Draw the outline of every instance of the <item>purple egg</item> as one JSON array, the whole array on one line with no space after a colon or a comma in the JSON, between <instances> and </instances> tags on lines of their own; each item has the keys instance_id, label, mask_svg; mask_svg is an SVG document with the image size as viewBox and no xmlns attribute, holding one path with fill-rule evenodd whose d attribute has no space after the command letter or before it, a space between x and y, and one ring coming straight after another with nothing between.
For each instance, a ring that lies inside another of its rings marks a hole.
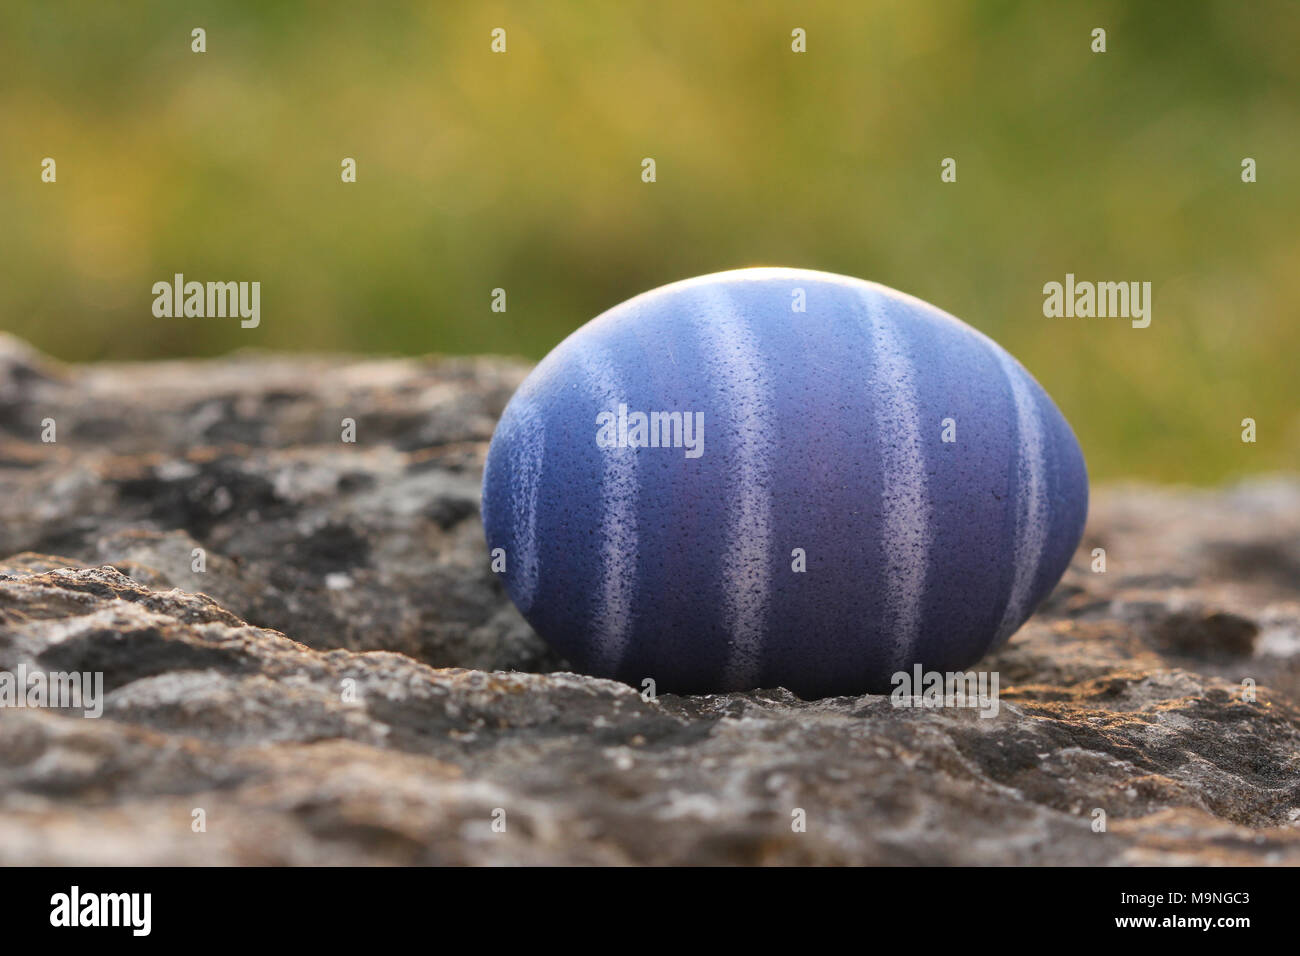
<instances>
[{"instance_id":1,"label":"purple egg","mask_svg":"<svg viewBox=\"0 0 1300 956\"><path fill-rule=\"evenodd\" d=\"M763 268L731 271L670 284L622 303L573 332L540 363L513 396L492 439L483 483L483 515L489 551L512 600L537 632L581 671L684 694L782 685L805 697L888 691L897 672L965 670L1018 629L1058 582L1081 538L1089 490L1082 453L1067 422L1042 388L1012 356L988 337L931 305L875 283L809 270Z\"/></svg>"}]
</instances>

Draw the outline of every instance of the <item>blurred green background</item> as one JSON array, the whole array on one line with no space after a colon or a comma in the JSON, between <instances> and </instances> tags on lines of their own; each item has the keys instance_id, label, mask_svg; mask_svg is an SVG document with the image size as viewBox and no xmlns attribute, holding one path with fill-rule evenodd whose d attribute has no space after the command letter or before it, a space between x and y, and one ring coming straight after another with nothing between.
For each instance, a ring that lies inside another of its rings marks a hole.
<instances>
[{"instance_id":1,"label":"blurred green background","mask_svg":"<svg viewBox=\"0 0 1300 956\"><path fill-rule=\"evenodd\" d=\"M189 3L158 2L3 3L0 16L0 327L65 360L207 355L242 347L394 353L506 353L538 358L582 322L629 296L672 280L743 265L798 265L874 279L937 304L1000 340L1038 377L1076 428L1094 476L1206 482L1252 471L1300 467L1297 389L1300 303L1300 3L821 2ZM155 319L151 285L180 271L195 280L261 280L262 326L242 331L236 319ZM1080 279L1152 282L1153 324L1139 331L1120 319L1044 318L1042 286L1070 272ZM1257 419L1259 444L1240 442L1240 420ZM57 159L58 184L40 183L42 157ZM508 53L490 53L490 30L507 28ZM357 158L358 183L340 182L342 157ZM957 159L958 182L940 183L942 158ZM1241 183L1241 160L1258 160L1258 183ZM194 26L207 29L207 53L189 51ZM790 52L792 28L807 30L807 54ZM1107 29L1107 53L1090 52L1092 28ZM489 311L494 287L507 289L508 312ZM644 156L657 160L658 182L640 181Z\"/></svg>"}]
</instances>

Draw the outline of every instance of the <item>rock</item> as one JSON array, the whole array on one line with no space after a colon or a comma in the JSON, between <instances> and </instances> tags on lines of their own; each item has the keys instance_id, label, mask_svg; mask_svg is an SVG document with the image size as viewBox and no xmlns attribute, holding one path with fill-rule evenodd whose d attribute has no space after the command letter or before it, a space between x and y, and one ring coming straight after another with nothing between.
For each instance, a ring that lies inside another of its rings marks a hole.
<instances>
[{"instance_id":1,"label":"rock","mask_svg":"<svg viewBox=\"0 0 1300 956\"><path fill-rule=\"evenodd\" d=\"M12 340L0 340L0 574L0 673L102 672L103 716L32 707L0 709L0 864L739 863L875 863L1300 864L1300 480L1270 477L1212 490L1109 486L1097 490L1083 543L1062 583L1016 638L978 666L1000 677L997 716L959 708L897 708L883 695L803 701L783 689L649 700L627 685L567 673L516 613L488 569L477 514L477 480L494 419L527 367L502 360L379 361L239 355L213 361L62 367ZM339 441L342 418L357 421L357 444ZM42 419L56 419L57 443L41 443ZM1093 573L1093 548L1105 548L1106 572Z\"/></svg>"},{"instance_id":2,"label":"rock","mask_svg":"<svg viewBox=\"0 0 1300 956\"><path fill-rule=\"evenodd\" d=\"M1182 611L1159 616L1152 635L1157 645L1174 654L1205 657L1220 655L1229 656L1249 656L1260 627L1253 621L1243 616L1217 611L1207 613Z\"/></svg>"},{"instance_id":3,"label":"rock","mask_svg":"<svg viewBox=\"0 0 1300 956\"><path fill-rule=\"evenodd\" d=\"M380 361L242 356L224 360L62 368L11 338L0 338L0 492L6 499L0 524L0 557L26 551L62 556L82 564L110 563L153 587L204 591L247 620L298 635L315 648L394 649L434 664L539 670L558 666L559 660L510 608L486 561L478 505L482 461L496 418L528 367L500 360ZM340 441L344 418L356 421L356 444ZM57 442L41 443L42 420L55 421ZM195 549L201 547L204 571L195 572Z\"/></svg>"}]
</instances>

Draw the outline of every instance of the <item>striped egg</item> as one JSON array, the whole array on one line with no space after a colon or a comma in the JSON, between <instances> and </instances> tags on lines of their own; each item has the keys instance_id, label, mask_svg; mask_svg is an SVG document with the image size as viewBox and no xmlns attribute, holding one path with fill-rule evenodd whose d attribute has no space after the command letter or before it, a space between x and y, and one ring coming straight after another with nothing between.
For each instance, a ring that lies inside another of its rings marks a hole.
<instances>
[{"instance_id":1,"label":"striped egg","mask_svg":"<svg viewBox=\"0 0 1300 956\"><path fill-rule=\"evenodd\" d=\"M623 302L572 333L535 368L508 404L489 448L483 487L483 517L491 559L513 601L536 631L581 671L684 694L782 685L805 697L890 690L898 671L963 671L1015 632L1060 579L1080 539L1087 510L1087 478L1081 451L1067 422L1041 387L1011 355L988 337L931 305L878 284L816 271L764 268L719 273L668 285Z\"/></svg>"}]
</instances>

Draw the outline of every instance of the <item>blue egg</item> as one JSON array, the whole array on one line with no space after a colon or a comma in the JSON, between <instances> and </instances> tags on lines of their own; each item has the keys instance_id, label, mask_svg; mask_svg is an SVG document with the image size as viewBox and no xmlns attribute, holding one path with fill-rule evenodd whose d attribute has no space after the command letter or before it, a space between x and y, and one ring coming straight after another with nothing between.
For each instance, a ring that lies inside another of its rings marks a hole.
<instances>
[{"instance_id":1,"label":"blue egg","mask_svg":"<svg viewBox=\"0 0 1300 956\"><path fill-rule=\"evenodd\" d=\"M488 546L511 598L537 632L581 671L685 694L783 685L803 697L890 691L898 671L963 671L1015 632L1058 582L1080 540L1087 510L1087 474L1078 442L1051 399L1015 358L986 336L925 302L874 283L815 271L763 268L719 273L664 286L622 303L573 332L534 369L507 406L489 448L483 487L483 515Z\"/></svg>"}]
</instances>

